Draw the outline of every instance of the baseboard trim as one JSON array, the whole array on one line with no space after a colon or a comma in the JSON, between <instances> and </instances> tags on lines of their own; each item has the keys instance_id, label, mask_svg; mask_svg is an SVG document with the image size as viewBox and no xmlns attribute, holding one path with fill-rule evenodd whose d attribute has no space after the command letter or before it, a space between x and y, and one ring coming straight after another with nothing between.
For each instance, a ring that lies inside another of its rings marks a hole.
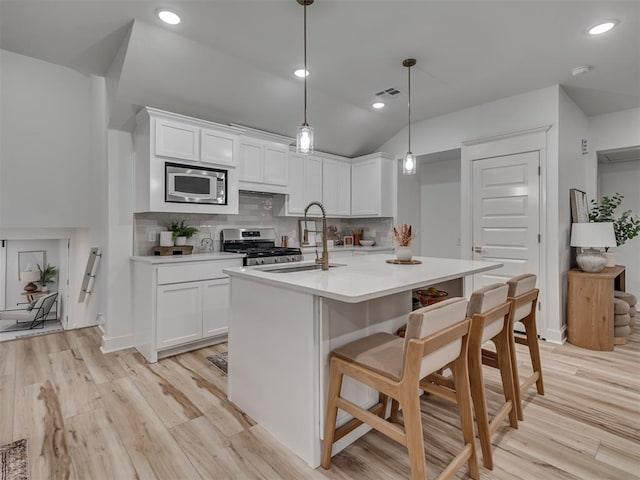
<instances>
[{"instance_id":1,"label":"baseboard trim","mask_svg":"<svg viewBox=\"0 0 640 480\"><path fill-rule=\"evenodd\" d=\"M559 344L565 344L567 337L567 328L564 324L560 330L547 330L544 336L544 340L550 343Z\"/></svg>"},{"instance_id":2,"label":"baseboard trim","mask_svg":"<svg viewBox=\"0 0 640 480\"><path fill-rule=\"evenodd\" d=\"M101 350L103 354L125 349L130 348L134 346L134 338L132 334L117 337L113 337L109 338L103 335Z\"/></svg>"}]
</instances>

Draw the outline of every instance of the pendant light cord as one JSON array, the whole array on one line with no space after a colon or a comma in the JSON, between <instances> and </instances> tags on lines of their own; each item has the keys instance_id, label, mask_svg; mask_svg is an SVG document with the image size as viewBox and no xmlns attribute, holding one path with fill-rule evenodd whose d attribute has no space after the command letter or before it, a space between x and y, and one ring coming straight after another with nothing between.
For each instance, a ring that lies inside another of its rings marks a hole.
<instances>
[{"instance_id":1,"label":"pendant light cord","mask_svg":"<svg viewBox=\"0 0 640 480\"><path fill-rule=\"evenodd\" d=\"M408 72L408 148L409 146L408 151L411 152L411 72L411 68L409 65Z\"/></svg>"},{"instance_id":2,"label":"pendant light cord","mask_svg":"<svg viewBox=\"0 0 640 480\"><path fill-rule=\"evenodd\" d=\"M304 8L304 126L308 125L307 122L307 78L308 74L307 67L307 17L306 13L307 5L305 1Z\"/></svg>"}]
</instances>

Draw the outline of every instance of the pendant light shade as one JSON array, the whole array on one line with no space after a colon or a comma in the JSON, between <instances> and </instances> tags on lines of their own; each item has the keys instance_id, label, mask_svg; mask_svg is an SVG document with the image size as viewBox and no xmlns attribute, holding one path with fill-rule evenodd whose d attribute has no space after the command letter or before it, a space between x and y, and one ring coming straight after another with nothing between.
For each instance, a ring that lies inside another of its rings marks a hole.
<instances>
[{"instance_id":1,"label":"pendant light shade","mask_svg":"<svg viewBox=\"0 0 640 480\"><path fill-rule=\"evenodd\" d=\"M412 58L408 58L403 61L403 66L407 67L408 73L408 149L403 159L403 174L408 175L416 174L417 170L417 163L415 155L411 152L411 76L410 72L412 66L416 65L416 60Z\"/></svg>"},{"instance_id":2,"label":"pendant light shade","mask_svg":"<svg viewBox=\"0 0 640 480\"><path fill-rule=\"evenodd\" d=\"M298 129L296 139L296 152L302 154L309 154L313 153L313 147L314 143L313 138L313 129L307 122L307 74L304 77L304 122ZM313 0L297 0L297 2L304 7L304 71L307 72L307 54L306 47L307 43L306 10L306 6L313 4Z\"/></svg>"}]
</instances>

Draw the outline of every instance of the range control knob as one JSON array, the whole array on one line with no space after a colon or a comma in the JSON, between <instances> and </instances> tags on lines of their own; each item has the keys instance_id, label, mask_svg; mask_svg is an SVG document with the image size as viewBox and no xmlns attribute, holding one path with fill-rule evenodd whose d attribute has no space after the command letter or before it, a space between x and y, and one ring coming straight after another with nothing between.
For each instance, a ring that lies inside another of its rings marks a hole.
<instances>
[{"instance_id":1,"label":"range control knob","mask_svg":"<svg viewBox=\"0 0 640 480\"><path fill-rule=\"evenodd\" d=\"M279 258L277 257L274 258L274 263L278 263L279 262Z\"/></svg>"}]
</instances>

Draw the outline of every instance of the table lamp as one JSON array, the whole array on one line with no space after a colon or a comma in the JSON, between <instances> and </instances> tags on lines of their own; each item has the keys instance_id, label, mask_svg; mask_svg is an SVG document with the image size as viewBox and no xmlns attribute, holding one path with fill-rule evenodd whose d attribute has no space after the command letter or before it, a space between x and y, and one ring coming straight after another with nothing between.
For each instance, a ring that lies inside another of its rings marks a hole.
<instances>
[{"instance_id":1,"label":"table lamp","mask_svg":"<svg viewBox=\"0 0 640 480\"><path fill-rule=\"evenodd\" d=\"M576 259L579 266L584 272L595 273L602 271L607 262L606 256L596 248L616 247L616 240L612 222L594 222L592 223L576 223L572 224L571 237L571 247L581 247L581 252L578 254Z\"/></svg>"},{"instance_id":2,"label":"table lamp","mask_svg":"<svg viewBox=\"0 0 640 480\"><path fill-rule=\"evenodd\" d=\"M38 286L34 283L40 279L40 272L37 270L28 270L26 271L22 271L20 275L20 281L28 283L24 287L24 292L33 292L37 291Z\"/></svg>"}]
</instances>

